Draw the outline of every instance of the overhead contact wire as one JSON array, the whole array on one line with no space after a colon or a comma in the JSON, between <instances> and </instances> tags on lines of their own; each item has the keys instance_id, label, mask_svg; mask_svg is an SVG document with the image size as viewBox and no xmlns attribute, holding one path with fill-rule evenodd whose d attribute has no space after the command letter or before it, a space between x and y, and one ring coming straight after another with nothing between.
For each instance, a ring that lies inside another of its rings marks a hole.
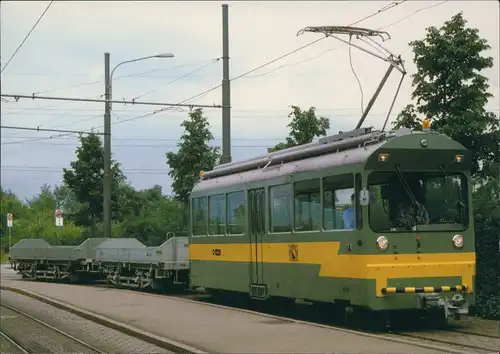
<instances>
[{"instance_id":1,"label":"overhead contact wire","mask_svg":"<svg viewBox=\"0 0 500 354\"><path fill-rule=\"evenodd\" d=\"M152 90L140 95L139 95L132 99L135 100L157 91L171 84L189 76L197 72L201 71L209 66L218 62L221 58L215 58L209 63L199 68L193 70L183 75L172 80L156 89Z\"/></svg>"},{"instance_id":2,"label":"overhead contact wire","mask_svg":"<svg viewBox=\"0 0 500 354\"><path fill-rule=\"evenodd\" d=\"M237 80L250 74L262 68L272 64L291 55L308 47L328 37L325 36L308 43L302 46L284 54L250 70L247 71L231 79L230 78L230 82ZM384 7L376 12L348 25L348 27L359 23L377 15L390 9L406 1L407 0L401 0L403 1L393 3ZM119 124L131 121L148 117L165 111L171 108L171 106L164 108L154 111L150 113L127 119L117 122L111 124ZM219 84L196 95L190 97L178 103L180 104L199 98L221 87L223 84Z\"/></svg>"},{"instance_id":3,"label":"overhead contact wire","mask_svg":"<svg viewBox=\"0 0 500 354\"><path fill-rule=\"evenodd\" d=\"M263 64L229 80L233 81L243 77L255 71L271 64L284 58L308 47L327 37L325 36L311 42L281 56ZM367 16L357 21L352 23L347 26L352 26L375 16L381 13L391 9L407 1L408 0L403 0L398 2L396 1L388 5L374 13ZM172 108L174 106L169 106L149 113L134 117L122 120L118 122L113 122L112 125L119 124L143 118L151 116L159 113L164 112ZM194 99L205 96L207 94L223 86L220 84L195 95L187 98L177 104L181 104ZM423 9L416 11L410 15L399 21L399 22L412 16ZM87 131L80 131L80 133L89 133L88 129ZM104 126L100 126L95 129L101 128ZM445 0L444 2L449 1Z\"/></svg>"},{"instance_id":4,"label":"overhead contact wire","mask_svg":"<svg viewBox=\"0 0 500 354\"><path fill-rule=\"evenodd\" d=\"M54 1L52 0L47 6L43 12L25 37L11 56L5 65L0 72L1 74L4 71L19 51L30 36L31 34L37 26L38 24L47 12Z\"/></svg>"}]
</instances>

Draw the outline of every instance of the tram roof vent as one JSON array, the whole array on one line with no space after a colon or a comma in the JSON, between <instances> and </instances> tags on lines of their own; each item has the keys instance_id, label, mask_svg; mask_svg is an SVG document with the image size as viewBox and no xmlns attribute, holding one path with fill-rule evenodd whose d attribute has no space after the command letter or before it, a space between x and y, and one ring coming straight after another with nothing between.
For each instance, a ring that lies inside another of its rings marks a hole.
<instances>
[{"instance_id":1,"label":"tram roof vent","mask_svg":"<svg viewBox=\"0 0 500 354\"><path fill-rule=\"evenodd\" d=\"M353 149L364 145L376 143L385 137L385 133L378 131L372 131L372 127L358 129L346 132L339 132L339 134L322 138L316 142L301 145L255 157L244 161L221 165L211 171L204 172L203 179L232 174L260 168L261 169L272 165L305 159L329 153Z\"/></svg>"},{"instance_id":2,"label":"tram roof vent","mask_svg":"<svg viewBox=\"0 0 500 354\"><path fill-rule=\"evenodd\" d=\"M396 137L412 134L412 130L409 128L400 128L394 131Z\"/></svg>"},{"instance_id":3,"label":"tram roof vent","mask_svg":"<svg viewBox=\"0 0 500 354\"><path fill-rule=\"evenodd\" d=\"M320 144L326 144L331 143L350 138L358 137L359 136L369 134L372 132L373 127L368 127L364 128L361 128L345 132L340 131L338 134L333 135L324 137L319 139L318 142Z\"/></svg>"}]
</instances>

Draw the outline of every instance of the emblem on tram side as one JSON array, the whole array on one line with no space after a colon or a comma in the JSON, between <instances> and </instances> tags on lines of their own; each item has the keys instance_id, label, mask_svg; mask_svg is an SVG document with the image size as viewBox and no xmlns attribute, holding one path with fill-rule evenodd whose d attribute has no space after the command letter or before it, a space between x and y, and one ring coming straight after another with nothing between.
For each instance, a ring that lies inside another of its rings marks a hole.
<instances>
[{"instance_id":1,"label":"emblem on tram side","mask_svg":"<svg viewBox=\"0 0 500 354\"><path fill-rule=\"evenodd\" d=\"M289 260L292 261L298 261L298 245L292 244L290 244L289 247Z\"/></svg>"}]
</instances>

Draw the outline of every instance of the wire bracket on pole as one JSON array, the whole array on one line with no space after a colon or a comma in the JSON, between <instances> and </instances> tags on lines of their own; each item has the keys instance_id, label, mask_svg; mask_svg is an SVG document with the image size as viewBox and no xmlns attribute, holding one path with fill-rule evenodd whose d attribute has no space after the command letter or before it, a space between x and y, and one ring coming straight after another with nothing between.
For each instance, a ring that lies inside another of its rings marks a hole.
<instances>
[{"instance_id":1,"label":"wire bracket on pole","mask_svg":"<svg viewBox=\"0 0 500 354\"><path fill-rule=\"evenodd\" d=\"M357 27L343 26L309 26L298 31L297 36L301 35L306 32L318 33L322 33L327 37L332 37L348 45L356 48L384 61L389 63L389 67L372 97L369 102L367 107L356 126L356 129L360 128L381 91L393 69L398 70L402 75L401 81L398 86L389 111L389 115L392 110L403 79L406 74L404 63L400 55L396 55L392 53L378 42L372 39L372 37L380 37L383 42L391 38L388 32ZM380 53L376 53L351 42L351 38L355 36L355 38L376 49ZM339 35L349 35L348 41L336 36ZM386 126L388 117L387 118L384 127Z\"/></svg>"},{"instance_id":2,"label":"wire bracket on pole","mask_svg":"<svg viewBox=\"0 0 500 354\"><path fill-rule=\"evenodd\" d=\"M330 36L334 34L341 34L354 35L362 37L368 37L379 36L383 41L387 40L391 38L388 32L382 31L373 30L364 28L357 27L343 26L308 26L298 32L297 35L298 36L306 32L323 33L327 36Z\"/></svg>"}]
</instances>

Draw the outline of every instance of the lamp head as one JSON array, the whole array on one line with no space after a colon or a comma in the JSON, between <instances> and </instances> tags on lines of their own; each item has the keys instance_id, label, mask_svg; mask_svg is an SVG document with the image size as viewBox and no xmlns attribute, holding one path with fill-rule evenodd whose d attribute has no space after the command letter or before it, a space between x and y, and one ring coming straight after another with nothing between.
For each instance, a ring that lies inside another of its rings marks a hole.
<instances>
[{"instance_id":1,"label":"lamp head","mask_svg":"<svg viewBox=\"0 0 500 354\"><path fill-rule=\"evenodd\" d=\"M173 58L174 56L174 54L170 53L159 53L161 54L157 54L153 57L160 58Z\"/></svg>"}]
</instances>

